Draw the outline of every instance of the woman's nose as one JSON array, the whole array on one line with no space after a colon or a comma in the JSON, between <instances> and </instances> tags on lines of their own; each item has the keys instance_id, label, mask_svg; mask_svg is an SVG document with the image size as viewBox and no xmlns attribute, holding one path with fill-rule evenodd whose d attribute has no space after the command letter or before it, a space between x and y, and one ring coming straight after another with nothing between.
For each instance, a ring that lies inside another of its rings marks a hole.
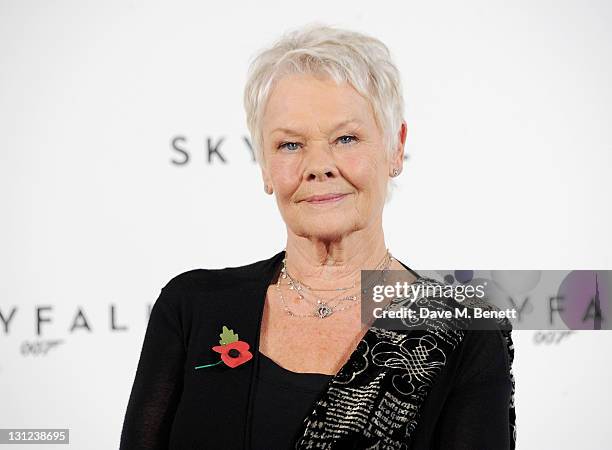
<instances>
[{"instance_id":1,"label":"woman's nose","mask_svg":"<svg viewBox=\"0 0 612 450\"><path fill-rule=\"evenodd\" d=\"M315 180L322 181L328 178L334 178L338 176L338 171L332 151L329 144L326 142L322 142L311 145L311 146L305 159L305 169L304 174L306 180Z\"/></svg>"}]
</instances>

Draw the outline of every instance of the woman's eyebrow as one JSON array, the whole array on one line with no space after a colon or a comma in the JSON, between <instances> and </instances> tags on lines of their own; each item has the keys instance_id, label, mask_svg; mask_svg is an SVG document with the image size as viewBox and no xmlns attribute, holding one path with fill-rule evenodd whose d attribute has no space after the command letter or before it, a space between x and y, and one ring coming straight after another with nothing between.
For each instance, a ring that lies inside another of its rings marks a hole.
<instances>
[{"instance_id":1,"label":"woman's eyebrow","mask_svg":"<svg viewBox=\"0 0 612 450\"><path fill-rule=\"evenodd\" d=\"M350 118L340 122L331 129L330 132L333 132L347 125L352 124L361 125L360 121L356 119ZM299 131L286 127L278 127L271 131L271 133L282 132L293 135L299 135L303 134Z\"/></svg>"}]
</instances>

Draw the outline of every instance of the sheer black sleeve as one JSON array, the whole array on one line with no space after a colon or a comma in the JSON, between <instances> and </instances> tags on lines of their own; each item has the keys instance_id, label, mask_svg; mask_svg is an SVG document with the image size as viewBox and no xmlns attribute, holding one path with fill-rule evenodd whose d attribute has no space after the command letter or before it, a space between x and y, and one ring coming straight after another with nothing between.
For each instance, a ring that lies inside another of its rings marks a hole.
<instances>
[{"instance_id":1,"label":"sheer black sleeve","mask_svg":"<svg viewBox=\"0 0 612 450\"><path fill-rule=\"evenodd\" d=\"M512 381L510 372L511 364L506 341L500 330L469 330L465 338L464 356L458 378L445 403L442 414L436 427L436 449L457 450L498 450L514 448L511 423Z\"/></svg>"},{"instance_id":2,"label":"sheer black sleeve","mask_svg":"<svg viewBox=\"0 0 612 450\"><path fill-rule=\"evenodd\" d=\"M185 354L180 317L178 313L177 301L180 296L175 288L171 288L169 283L162 290L151 311L141 353L126 411L120 441L120 450L157 449L167 449L170 432L177 406L181 396Z\"/></svg>"}]
</instances>

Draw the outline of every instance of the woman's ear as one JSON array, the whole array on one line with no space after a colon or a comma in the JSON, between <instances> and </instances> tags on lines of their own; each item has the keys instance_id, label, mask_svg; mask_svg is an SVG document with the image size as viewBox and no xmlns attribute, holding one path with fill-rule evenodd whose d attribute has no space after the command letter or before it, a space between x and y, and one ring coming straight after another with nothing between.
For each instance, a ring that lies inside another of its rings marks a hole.
<instances>
[{"instance_id":1,"label":"woman's ear","mask_svg":"<svg viewBox=\"0 0 612 450\"><path fill-rule=\"evenodd\" d=\"M264 184L264 192L265 192L270 195L273 193L273 189L272 185L271 180L266 169L262 167L261 171L262 173L262 177Z\"/></svg>"},{"instance_id":2,"label":"woman's ear","mask_svg":"<svg viewBox=\"0 0 612 450\"><path fill-rule=\"evenodd\" d=\"M403 120L401 124L400 129L398 132L398 142L393 152L392 157L390 163L389 173L391 177L398 176L401 172L403 168L404 152L405 143L407 134L407 123Z\"/></svg>"}]
</instances>

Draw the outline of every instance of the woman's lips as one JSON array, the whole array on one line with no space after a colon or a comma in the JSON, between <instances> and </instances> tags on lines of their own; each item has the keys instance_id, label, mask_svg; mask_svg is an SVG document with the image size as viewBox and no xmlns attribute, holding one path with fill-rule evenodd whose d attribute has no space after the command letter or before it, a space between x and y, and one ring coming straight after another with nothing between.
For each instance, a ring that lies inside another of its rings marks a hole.
<instances>
[{"instance_id":1,"label":"woman's lips","mask_svg":"<svg viewBox=\"0 0 612 450\"><path fill-rule=\"evenodd\" d=\"M306 198L305 201L311 204L317 204L337 202L346 196L348 194L326 194L324 195L317 195Z\"/></svg>"}]
</instances>

